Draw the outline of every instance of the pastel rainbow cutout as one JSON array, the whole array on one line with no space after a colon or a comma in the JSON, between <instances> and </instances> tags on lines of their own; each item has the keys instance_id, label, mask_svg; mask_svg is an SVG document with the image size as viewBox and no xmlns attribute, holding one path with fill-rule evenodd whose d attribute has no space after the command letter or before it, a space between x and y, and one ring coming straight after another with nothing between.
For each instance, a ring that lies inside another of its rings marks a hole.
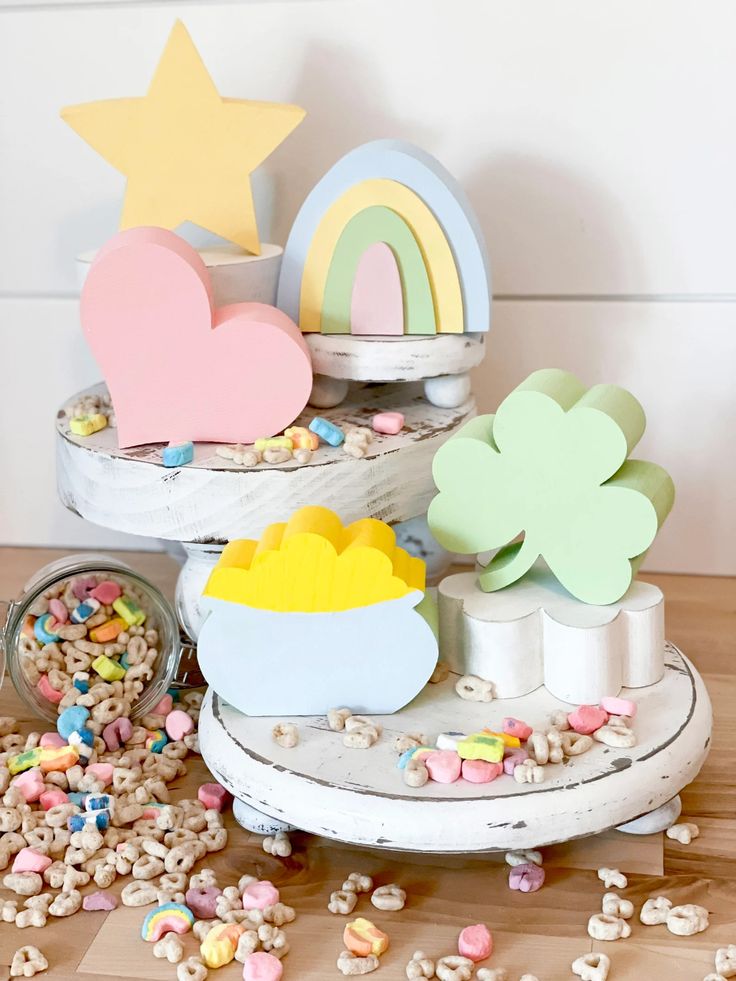
<instances>
[{"instance_id":1,"label":"pastel rainbow cutout","mask_svg":"<svg viewBox=\"0 0 736 981\"><path fill-rule=\"evenodd\" d=\"M303 312L307 320L302 320L302 330L319 329L324 333L339 333L356 332L351 306L352 301L361 288L369 288L371 284L360 277L359 272L373 247L383 245L391 250L400 279L402 298L401 320L403 328L397 333L436 333L433 296L422 253L410 228L399 214L387 207L375 205L358 212L348 221L340 235L328 272L321 301L315 295L314 304L321 306L321 321L318 309ZM384 333L395 333L392 329ZM388 285L384 279L384 288Z\"/></svg>"},{"instance_id":2,"label":"pastel rainbow cutout","mask_svg":"<svg viewBox=\"0 0 736 981\"><path fill-rule=\"evenodd\" d=\"M174 932L178 934L186 933L192 928L194 921L194 916L192 912L187 906L177 903L166 903L149 912L144 919L141 929L141 937L148 942L156 942L168 932Z\"/></svg>"},{"instance_id":3,"label":"pastel rainbow cutout","mask_svg":"<svg viewBox=\"0 0 736 981\"><path fill-rule=\"evenodd\" d=\"M349 332L353 304L346 299L357 288L356 277L361 264L360 244L364 252L376 242L385 242L394 254L402 283L404 333L437 333L484 332L490 327L490 277L489 262L481 229L465 194L451 175L430 155L406 142L382 139L357 148L338 161L310 192L294 222L283 256L277 305L299 323L303 332ZM394 281L387 271L376 283L386 285L392 298L386 319L393 325L398 315ZM434 321L428 316L424 278L416 274L416 249L422 257L432 299ZM350 223L369 209L377 209L354 230ZM419 296L425 297L422 315L417 312ZM399 232L398 218L405 227Z\"/></svg>"}]
</instances>

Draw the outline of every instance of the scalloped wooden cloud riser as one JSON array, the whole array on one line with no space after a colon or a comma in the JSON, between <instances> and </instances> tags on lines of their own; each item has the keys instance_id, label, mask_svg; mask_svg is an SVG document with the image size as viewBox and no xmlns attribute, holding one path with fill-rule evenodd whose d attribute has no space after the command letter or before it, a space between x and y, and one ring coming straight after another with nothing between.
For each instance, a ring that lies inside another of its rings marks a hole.
<instances>
[{"instance_id":1,"label":"scalloped wooden cloud riser","mask_svg":"<svg viewBox=\"0 0 736 981\"><path fill-rule=\"evenodd\" d=\"M640 688L657 683L664 674L664 602L661 592L648 584L635 583L629 593L631 609L620 609L621 603L608 607L591 607L555 594L545 586L523 580L501 591L486 594L478 587L475 573L463 573L447 577L439 584L440 636L440 657L458 674L472 674L493 682L496 697L506 698L520 697L543 685L560 700L574 704L597 703L604 695L616 695L622 687Z\"/></svg>"}]
</instances>

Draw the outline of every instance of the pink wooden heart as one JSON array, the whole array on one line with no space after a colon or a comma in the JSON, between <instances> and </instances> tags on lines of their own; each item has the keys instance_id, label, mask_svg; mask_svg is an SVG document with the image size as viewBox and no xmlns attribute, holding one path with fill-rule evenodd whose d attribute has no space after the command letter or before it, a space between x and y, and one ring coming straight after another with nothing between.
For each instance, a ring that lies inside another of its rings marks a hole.
<instances>
[{"instance_id":1,"label":"pink wooden heart","mask_svg":"<svg viewBox=\"0 0 736 981\"><path fill-rule=\"evenodd\" d=\"M121 232L108 241L93 261L82 291L80 309L83 329L108 385L116 416L120 447L160 441L252 442L259 437L274 435L290 425L306 405L313 384L310 354L299 329L283 311L263 303L238 303L214 309L209 274L199 255L173 231L143 226Z\"/></svg>"}]
</instances>

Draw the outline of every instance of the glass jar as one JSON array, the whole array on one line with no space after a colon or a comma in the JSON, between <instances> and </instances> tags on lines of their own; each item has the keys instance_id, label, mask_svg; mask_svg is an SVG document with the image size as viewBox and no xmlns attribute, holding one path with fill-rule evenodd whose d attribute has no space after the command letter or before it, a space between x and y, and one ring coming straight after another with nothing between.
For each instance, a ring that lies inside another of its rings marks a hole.
<instances>
[{"instance_id":1,"label":"glass jar","mask_svg":"<svg viewBox=\"0 0 736 981\"><path fill-rule=\"evenodd\" d=\"M23 630L27 618L46 594L71 579L88 576L114 576L123 586L127 584L141 599L146 615L145 628L154 627L158 633L158 655L153 665L153 674L132 707L131 715L134 719L151 712L172 685L190 686L200 684L200 677L192 669L194 649L182 641L177 620L172 607L158 588L119 559L108 555L85 553L60 558L38 570L25 585L19 599L9 602L5 626L0 632L0 684L6 664L17 693L34 714L55 724L58 714L56 705L43 696L24 670L23 660L31 655L24 653Z\"/></svg>"}]
</instances>

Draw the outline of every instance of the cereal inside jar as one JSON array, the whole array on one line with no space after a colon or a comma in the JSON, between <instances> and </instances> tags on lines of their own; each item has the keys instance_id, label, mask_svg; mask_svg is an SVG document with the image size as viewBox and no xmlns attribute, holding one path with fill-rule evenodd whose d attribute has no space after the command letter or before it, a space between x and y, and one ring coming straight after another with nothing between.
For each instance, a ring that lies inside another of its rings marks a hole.
<instances>
[{"instance_id":1,"label":"cereal inside jar","mask_svg":"<svg viewBox=\"0 0 736 981\"><path fill-rule=\"evenodd\" d=\"M19 601L12 605L5 633L7 663L17 691L35 712L52 721L70 707L79 706L89 710L92 725L102 727L121 717L145 717L167 692L176 671L180 647L178 626L170 605L156 587L116 560L92 556L79 556L61 560L41 570L28 585Z\"/></svg>"}]
</instances>

